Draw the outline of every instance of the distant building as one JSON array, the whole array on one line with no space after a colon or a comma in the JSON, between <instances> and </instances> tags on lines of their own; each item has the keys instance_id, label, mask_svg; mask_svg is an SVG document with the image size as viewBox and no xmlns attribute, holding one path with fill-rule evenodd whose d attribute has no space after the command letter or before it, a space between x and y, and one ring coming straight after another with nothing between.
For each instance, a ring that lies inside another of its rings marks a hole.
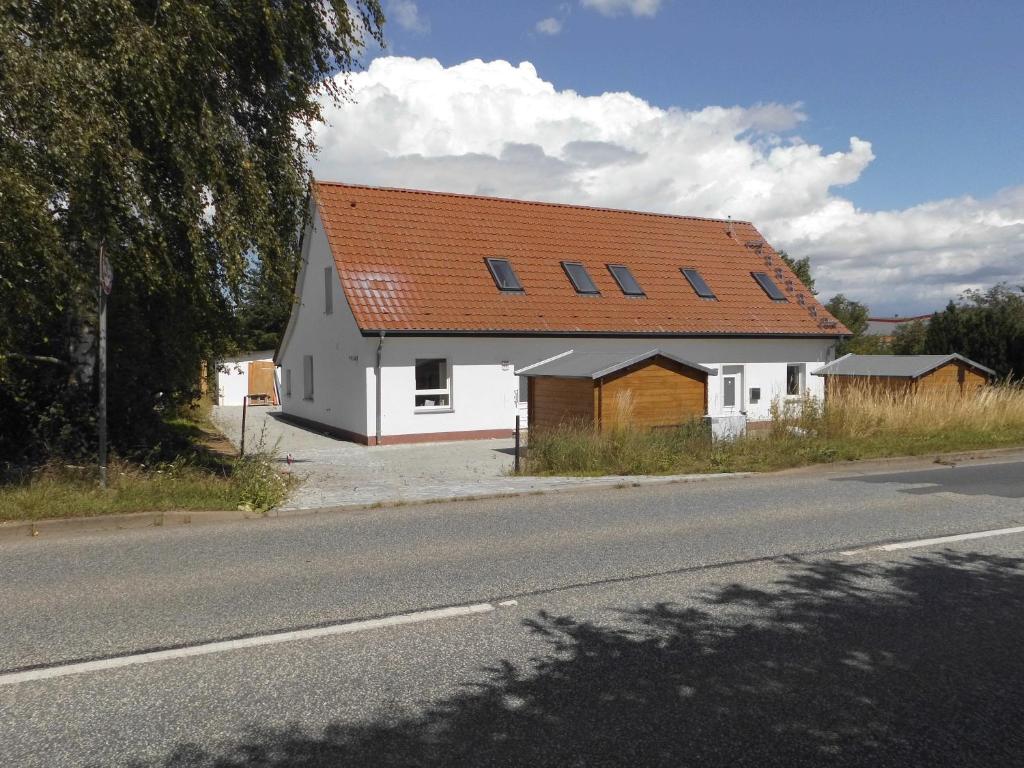
<instances>
[{"instance_id":1,"label":"distant building","mask_svg":"<svg viewBox=\"0 0 1024 768\"><path fill-rule=\"evenodd\" d=\"M872 317L868 319L867 327L864 334L874 336L881 336L886 341L891 341L894 337L896 329L901 326L917 321L922 321L926 324L935 315L932 313L922 315L902 317L898 316L890 317Z\"/></svg>"}]
</instances>

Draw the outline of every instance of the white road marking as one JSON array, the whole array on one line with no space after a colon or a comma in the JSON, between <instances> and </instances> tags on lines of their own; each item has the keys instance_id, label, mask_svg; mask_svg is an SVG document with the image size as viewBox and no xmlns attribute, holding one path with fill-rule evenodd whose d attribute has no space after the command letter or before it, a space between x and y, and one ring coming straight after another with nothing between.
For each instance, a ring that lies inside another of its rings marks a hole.
<instances>
[{"instance_id":1,"label":"white road marking","mask_svg":"<svg viewBox=\"0 0 1024 768\"><path fill-rule=\"evenodd\" d=\"M518 604L517 600L512 599L508 600L505 600L498 603L499 607L510 607L517 606Z\"/></svg>"},{"instance_id":2,"label":"white road marking","mask_svg":"<svg viewBox=\"0 0 1024 768\"><path fill-rule=\"evenodd\" d=\"M894 551L932 546L956 542L1011 534L1024 533L1024 526L1015 527L976 532L895 543L860 549L844 551L840 553L845 556L856 555L874 551Z\"/></svg>"},{"instance_id":3,"label":"white road marking","mask_svg":"<svg viewBox=\"0 0 1024 768\"><path fill-rule=\"evenodd\" d=\"M371 620L358 621L308 629L280 632L232 640L214 642L193 646L35 669L0 675L0 686L112 669L128 666L181 658L213 654L222 652L329 636L354 633L384 628L491 612L496 608L491 602L417 612Z\"/></svg>"}]
</instances>

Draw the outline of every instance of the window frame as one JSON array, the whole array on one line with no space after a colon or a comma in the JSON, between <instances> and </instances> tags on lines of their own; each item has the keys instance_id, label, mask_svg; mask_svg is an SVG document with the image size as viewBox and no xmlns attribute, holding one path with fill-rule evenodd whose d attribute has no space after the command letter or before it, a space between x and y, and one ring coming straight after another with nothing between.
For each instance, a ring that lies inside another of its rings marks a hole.
<instances>
[{"instance_id":1,"label":"window frame","mask_svg":"<svg viewBox=\"0 0 1024 768\"><path fill-rule=\"evenodd\" d=\"M625 297L646 298L647 294L642 287L627 265L615 263L610 263L605 265ZM627 290L616 271L616 269L624 270L636 286L638 292L632 292Z\"/></svg>"},{"instance_id":2,"label":"window frame","mask_svg":"<svg viewBox=\"0 0 1024 768\"><path fill-rule=\"evenodd\" d=\"M526 293L522 283L514 269L509 258L503 257L485 257L484 261L498 290L503 293ZM503 262L507 267L511 276L515 281L517 287L505 287L495 267L496 262Z\"/></svg>"},{"instance_id":3,"label":"window frame","mask_svg":"<svg viewBox=\"0 0 1024 768\"><path fill-rule=\"evenodd\" d=\"M591 276L583 263L579 261L561 261L561 265L572 286L578 295L589 296L600 296L600 290ZM583 275L590 284L592 290L585 290L581 288L569 267L577 267L582 271Z\"/></svg>"},{"instance_id":4,"label":"window frame","mask_svg":"<svg viewBox=\"0 0 1024 768\"><path fill-rule=\"evenodd\" d=\"M751 276L768 297L773 301L781 303L789 301L780 287L772 280L771 276L764 272L750 272ZM773 295L773 290L778 296Z\"/></svg>"},{"instance_id":5,"label":"window frame","mask_svg":"<svg viewBox=\"0 0 1024 768\"><path fill-rule=\"evenodd\" d=\"M333 269L329 266L324 268L324 315L333 315Z\"/></svg>"},{"instance_id":6,"label":"window frame","mask_svg":"<svg viewBox=\"0 0 1024 768\"><path fill-rule=\"evenodd\" d=\"M785 389L787 398L800 398L806 393L806 364L800 363L786 363L786 370ZM796 392L790 392L790 373L791 369L796 369Z\"/></svg>"},{"instance_id":7,"label":"window frame","mask_svg":"<svg viewBox=\"0 0 1024 768\"><path fill-rule=\"evenodd\" d=\"M452 365L449 358L432 358L415 358L413 371L414 377L413 408L415 413L452 412L454 407ZM443 362L445 367L444 374L445 387L438 389L419 389L416 379L416 372L420 365L433 361ZM443 396L447 398L447 403L439 405L417 405L417 398L434 396L439 398Z\"/></svg>"},{"instance_id":8,"label":"window frame","mask_svg":"<svg viewBox=\"0 0 1024 768\"><path fill-rule=\"evenodd\" d=\"M681 267L680 271L698 297L710 301L716 301L719 299L696 267ZM702 285L707 294L703 293L696 280Z\"/></svg>"},{"instance_id":9,"label":"window frame","mask_svg":"<svg viewBox=\"0 0 1024 768\"><path fill-rule=\"evenodd\" d=\"M313 355L303 355L303 400L310 401L314 400L315 391L314 382L314 364Z\"/></svg>"}]
</instances>

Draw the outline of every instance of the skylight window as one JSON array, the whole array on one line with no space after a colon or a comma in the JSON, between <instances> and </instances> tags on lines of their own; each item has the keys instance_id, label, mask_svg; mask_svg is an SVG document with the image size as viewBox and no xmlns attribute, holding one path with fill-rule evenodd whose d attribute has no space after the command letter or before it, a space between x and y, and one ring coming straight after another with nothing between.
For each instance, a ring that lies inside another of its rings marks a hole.
<instances>
[{"instance_id":1,"label":"skylight window","mask_svg":"<svg viewBox=\"0 0 1024 768\"><path fill-rule=\"evenodd\" d=\"M618 284L623 293L628 296L645 296L645 293L630 271L627 266L609 264L607 267Z\"/></svg>"},{"instance_id":2,"label":"skylight window","mask_svg":"<svg viewBox=\"0 0 1024 768\"><path fill-rule=\"evenodd\" d=\"M508 259L498 258L486 258L485 261L499 290L507 292L523 292L523 288Z\"/></svg>"},{"instance_id":3,"label":"skylight window","mask_svg":"<svg viewBox=\"0 0 1024 768\"><path fill-rule=\"evenodd\" d=\"M752 272L751 275L770 298L774 301L778 301L782 302L787 301L786 297L778 287L767 274L760 272Z\"/></svg>"},{"instance_id":4,"label":"skylight window","mask_svg":"<svg viewBox=\"0 0 1024 768\"><path fill-rule=\"evenodd\" d=\"M577 293L587 295L598 295L599 291L583 264L578 262L567 262L563 261L561 264Z\"/></svg>"},{"instance_id":5,"label":"skylight window","mask_svg":"<svg viewBox=\"0 0 1024 768\"><path fill-rule=\"evenodd\" d=\"M716 299L715 295L701 275L696 269L682 268L681 272L687 279L698 296L707 299Z\"/></svg>"}]
</instances>

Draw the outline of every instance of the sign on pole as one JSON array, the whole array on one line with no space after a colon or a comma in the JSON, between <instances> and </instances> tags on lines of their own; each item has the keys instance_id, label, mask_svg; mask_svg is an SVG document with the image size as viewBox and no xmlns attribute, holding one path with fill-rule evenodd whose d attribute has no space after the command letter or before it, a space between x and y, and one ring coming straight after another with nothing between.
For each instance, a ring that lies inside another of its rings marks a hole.
<instances>
[{"instance_id":1,"label":"sign on pole","mask_svg":"<svg viewBox=\"0 0 1024 768\"><path fill-rule=\"evenodd\" d=\"M97 375L99 395L98 410L98 458L101 488L106 488L107 484L107 395L106 391L107 377L107 335L106 322L107 298L111 293L114 279L113 270L104 252L104 244L99 247L98 336L98 356Z\"/></svg>"}]
</instances>

